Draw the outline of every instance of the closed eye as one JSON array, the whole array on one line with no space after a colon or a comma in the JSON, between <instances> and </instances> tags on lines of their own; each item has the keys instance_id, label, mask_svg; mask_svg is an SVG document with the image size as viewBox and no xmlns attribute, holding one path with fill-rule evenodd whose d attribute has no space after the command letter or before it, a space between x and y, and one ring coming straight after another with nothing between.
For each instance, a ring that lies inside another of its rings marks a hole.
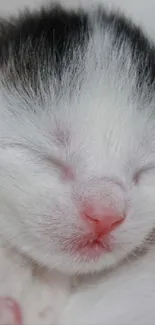
<instances>
[{"instance_id":1,"label":"closed eye","mask_svg":"<svg viewBox=\"0 0 155 325\"><path fill-rule=\"evenodd\" d=\"M64 162L52 157L53 158L48 158L48 160L60 170L62 174L64 180L66 180L73 181L75 177L74 172L71 166L67 164Z\"/></svg>"},{"instance_id":2,"label":"closed eye","mask_svg":"<svg viewBox=\"0 0 155 325\"><path fill-rule=\"evenodd\" d=\"M136 171L133 177L133 183L136 185L138 185L142 177L150 172L154 169L155 171L155 166L153 165L147 165L149 166L145 166L140 169Z\"/></svg>"},{"instance_id":3,"label":"closed eye","mask_svg":"<svg viewBox=\"0 0 155 325\"><path fill-rule=\"evenodd\" d=\"M36 155L38 159L39 158L48 161L49 163L56 167L61 171L67 170L68 168L67 164L58 158L57 158L53 156L47 156L47 153L42 152L42 150L39 151L39 150L34 147L23 144L17 143L9 142L2 146L0 146L4 149L10 148L13 149L20 148L21 150L28 151Z\"/></svg>"}]
</instances>

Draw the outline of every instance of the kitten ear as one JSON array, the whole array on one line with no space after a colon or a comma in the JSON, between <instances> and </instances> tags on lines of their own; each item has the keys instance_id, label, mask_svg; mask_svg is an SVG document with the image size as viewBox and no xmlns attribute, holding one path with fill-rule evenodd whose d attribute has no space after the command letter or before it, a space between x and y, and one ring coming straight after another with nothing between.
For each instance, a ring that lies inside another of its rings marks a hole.
<instances>
[{"instance_id":1,"label":"kitten ear","mask_svg":"<svg viewBox=\"0 0 155 325\"><path fill-rule=\"evenodd\" d=\"M0 297L0 325L22 325L22 316L20 307L17 302L13 299L8 297Z\"/></svg>"}]
</instances>

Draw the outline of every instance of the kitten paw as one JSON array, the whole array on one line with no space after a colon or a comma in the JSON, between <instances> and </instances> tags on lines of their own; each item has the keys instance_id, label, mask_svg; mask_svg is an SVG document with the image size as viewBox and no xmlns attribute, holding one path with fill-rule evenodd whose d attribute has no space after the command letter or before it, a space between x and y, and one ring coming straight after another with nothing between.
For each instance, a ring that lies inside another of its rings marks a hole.
<instances>
[{"instance_id":1,"label":"kitten paw","mask_svg":"<svg viewBox=\"0 0 155 325\"><path fill-rule=\"evenodd\" d=\"M22 325L22 316L20 307L16 301L12 298L8 297L0 297L0 325Z\"/></svg>"}]
</instances>

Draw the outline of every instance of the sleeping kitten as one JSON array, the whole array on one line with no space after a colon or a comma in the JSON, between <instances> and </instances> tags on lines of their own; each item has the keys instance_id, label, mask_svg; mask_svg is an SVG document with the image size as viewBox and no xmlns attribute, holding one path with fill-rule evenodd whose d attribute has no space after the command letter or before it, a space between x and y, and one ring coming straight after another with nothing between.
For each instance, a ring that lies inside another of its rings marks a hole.
<instances>
[{"instance_id":1,"label":"sleeping kitten","mask_svg":"<svg viewBox=\"0 0 155 325\"><path fill-rule=\"evenodd\" d=\"M10 18L10 22L2 21L0 27L0 245L0 324L19 325L73 325L153 325L155 321L155 263L154 240L155 214L155 50L139 29L117 14L109 13L101 8L70 11L61 7L54 7L32 13L26 12L18 18Z\"/></svg>"}]
</instances>

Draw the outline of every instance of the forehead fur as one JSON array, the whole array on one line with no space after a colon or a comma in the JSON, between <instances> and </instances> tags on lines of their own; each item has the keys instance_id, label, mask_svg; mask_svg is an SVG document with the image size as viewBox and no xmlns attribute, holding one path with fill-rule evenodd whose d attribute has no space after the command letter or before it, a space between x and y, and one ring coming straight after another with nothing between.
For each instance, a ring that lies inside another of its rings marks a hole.
<instances>
[{"instance_id":1,"label":"forehead fur","mask_svg":"<svg viewBox=\"0 0 155 325\"><path fill-rule=\"evenodd\" d=\"M154 50L140 30L125 19L112 13L108 13L102 8L90 12L80 11L66 11L62 8L57 6L47 10L43 9L34 13L27 12L16 19L12 19L11 22L2 21L0 25L0 66L3 77L2 83L10 89L14 88L28 98L33 96L44 100L44 93L48 94L52 91L52 97L59 98L64 94L71 96L85 84L91 76L96 79L96 83L99 83L98 72L100 71L105 83L114 88L116 92L126 85L133 95L133 91L137 98L137 93L144 98L148 95L148 89L154 88L155 66L155 59Z\"/></svg>"},{"instance_id":2,"label":"forehead fur","mask_svg":"<svg viewBox=\"0 0 155 325\"><path fill-rule=\"evenodd\" d=\"M69 11L59 7L53 7L35 12L27 12L19 17L8 22L1 22L0 59L1 77L0 82L1 86L0 98L7 113L0 112L1 118L1 138L6 140L9 132L13 141L33 147L47 155L52 149L52 154L77 164L77 155L82 157L88 167L94 165L94 169L99 168L99 160L101 171L107 155L107 169L112 156L117 159L120 166L120 160L125 164L128 159L134 160L136 155L138 162L144 151L147 155L154 137L150 130L150 117L154 108L155 51L153 47L138 28L117 14L106 12L102 7L88 11ZM71 134L71 141L67 143L67 151L55 141L64 131ZM139 107L143 112L140 116ZM148 128L146 124L149 117ZM139 150L139 154L135 155Z\"/></svg>"}]
</instances>

